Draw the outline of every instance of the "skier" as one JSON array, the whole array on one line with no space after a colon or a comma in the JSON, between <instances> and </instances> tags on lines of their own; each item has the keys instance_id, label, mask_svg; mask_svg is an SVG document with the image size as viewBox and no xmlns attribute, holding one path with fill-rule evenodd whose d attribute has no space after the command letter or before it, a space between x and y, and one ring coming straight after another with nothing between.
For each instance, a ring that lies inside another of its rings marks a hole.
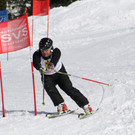
<instances>
[{"instance_id":1,"label":"skier","mask_svg":"<svg viewBox=\"0 0 135 135\"><path fill-rule=\"evenodd\" d=\"M91 114L92 110L92 108L90 107L88 99L77 89L72 86L72 83L68 76L69 75L60 74L56 72L62 72L67 73L65 68L62 62L61 61L61 52L58 48L54 48L53 45L53 41L49 38L42 38L39 43L39 49L33 53L33 64L36 69L40 71L42 78L41 76L42 83L43 81L44 88L50 97L55 107L56 106L57 106L57 110L59 114L67 113L65 112L69 111L69 109L65 103L63 98L56 87L57 84L67 95L68 95L75 101L77 105L83 109L86 114Z\"/></svg>"}]
</instances>

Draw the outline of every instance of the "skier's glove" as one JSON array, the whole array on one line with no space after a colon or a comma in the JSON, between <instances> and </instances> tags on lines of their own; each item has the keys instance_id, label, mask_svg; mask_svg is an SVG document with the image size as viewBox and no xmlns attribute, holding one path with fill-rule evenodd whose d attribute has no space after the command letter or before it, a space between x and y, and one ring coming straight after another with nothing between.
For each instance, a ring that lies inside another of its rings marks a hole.
<instances>
[{"instance_id":1,"label":"skier's glove","mask_svg":"<svg viewBox=\"0 0 135 135\"><path fill-rule=\"evenodd\" d=\"M40 66L39 71L41 74L45 74L46 71L45 68L41 67Z\"/></svg>"},{"instance_id":2,"label":"skier's glove","mask_svg":"<svg viewBox=\"0 0 135 135\"><path fill-rule=\"evenodd\" d=\"M50 73L54 72L54 64L53 63L49 63L47 67L46 71Z\"/></svg>"}]
</instances>

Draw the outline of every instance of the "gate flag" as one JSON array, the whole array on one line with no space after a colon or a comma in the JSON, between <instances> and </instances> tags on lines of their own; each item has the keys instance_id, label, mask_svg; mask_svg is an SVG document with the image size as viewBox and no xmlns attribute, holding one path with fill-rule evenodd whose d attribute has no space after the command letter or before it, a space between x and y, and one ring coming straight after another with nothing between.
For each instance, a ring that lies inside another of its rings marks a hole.
<instances>
[{"instance_id":1,"label":"gate flag","mask_svg":"<svg viewBox=\"0 0 135 135\"><path fill-rule=\"evenodd\" d=\"M8 21L8 10L4 10L0 11L0 22L4 22Z\"/></svg>"},{"instance_id":2,"label":"gate flag","mask_svg":"<svg viewBox=\"0 0 135 135\"><path fill-rule=\"evenodd\" d=\"M31 45L30 42L30 35L28 21L28 15L26 12L26 14L16 19L6 22L0 23L0 54L4 53L13 52L27 47Z\"/></svg>"},{"instance_id":3,"label":"gate flag","mask_svg":"<svg viewBox=\"0 0 135 135\"><path fill-rule=\"evenodd\" d=\"M33 0L33 15L36 16L44 16L49 14L49 8L50 0Z\"/></svg>"}]
</instances>

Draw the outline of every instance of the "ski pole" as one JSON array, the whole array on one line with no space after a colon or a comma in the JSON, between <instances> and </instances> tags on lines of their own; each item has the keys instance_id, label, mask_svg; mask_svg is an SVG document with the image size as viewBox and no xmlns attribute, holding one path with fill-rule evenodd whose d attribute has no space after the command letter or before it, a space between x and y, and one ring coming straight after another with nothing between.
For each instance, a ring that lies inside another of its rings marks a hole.
<instances>
[{"instance_id":1,"label":"ski pole","mask_svg":"<svg viewBox=\"0 0 135 135\"><path fill-rule=\"evenodd\" d=\"M44 75L42 75L43 82L42 80L43 88L43 100L42 105L45 105L45 95L44 82Z\"/></svg>"},{"instance_id":2,"label":"ski pole","mask_svg":"<svg viewBox=\"0 0 135 135\"><path fill-rule=\"evenodd\" d=\"M85 78L78 76L67 73L63 72L61 72L57 71L59 72L55 71L56 73L66 75L71 76L85 80L97 83L109 86L111 86L111 84L106 84L108 83L101 82L94 80L86 78Z\"/></svg>"},{"instance_id":3,"label":"ski pole","mask_svg":"<svg viewBox=\"0 0 135 135\"><path fill-rule=\"evenodd\" d=\"M44 102L45 98L45 91L43 87L43 100L42 105L45 105L45 100Z\"/></svg>"}]
</instances>

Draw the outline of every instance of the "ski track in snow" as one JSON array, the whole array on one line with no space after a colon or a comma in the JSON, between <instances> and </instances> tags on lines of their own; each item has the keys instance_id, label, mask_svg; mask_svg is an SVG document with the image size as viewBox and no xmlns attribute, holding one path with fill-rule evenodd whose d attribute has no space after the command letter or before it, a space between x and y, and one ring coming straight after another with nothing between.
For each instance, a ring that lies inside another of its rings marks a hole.
<instances>
[{"instance_id":1,"label":"ski track in snow","mask_svg":"<svg viewBox=\"0 0 135 135\"><path fill-rule=\"evenodd\" d=\"M6 61L6 54L0 55L0 58L2 62L2 69L5 105L6 117L2 118L2 110L0 110L0 135L77 135L134 135L135 131L135 77L135 24L134 26L135 18L135 1L131 0L81 0L74 3L67 7L61 7L50 10L50 36L54 41L54 46L59 47L62 51L62 58L68 72L72 74L112 84L112 87L104 86L105 92L104 99L101 105L100 111L88 119L78 120L77 114L51 119L46 118L45 115L48 112L55 112L56 109L45 92L45 106L42 105L42 86L40 76L38 71L34 70L35 74L36 91L37 101L37 107L38 115L34 117L33 93L30 58L33 52L37 49L40 38L44 37L46 32L46 17L34 17L35 22L34 29L34 46L30 54L29 48L9 54L9 61ZM94 83L85 81L71 77L74 86L78 88L83 94L89 98L91 106L95 109L98 105L102 95L102 89L101 85ZM66 103L71 110L79 107L64 93L60 90L60 92L65 99ZM29 17L30 31L31 29L31 17ZM80 108L77 112L78 113L84 112ZM0 102L0 108L2 108L2 104Z\"/></svg>"}]
</instances>

